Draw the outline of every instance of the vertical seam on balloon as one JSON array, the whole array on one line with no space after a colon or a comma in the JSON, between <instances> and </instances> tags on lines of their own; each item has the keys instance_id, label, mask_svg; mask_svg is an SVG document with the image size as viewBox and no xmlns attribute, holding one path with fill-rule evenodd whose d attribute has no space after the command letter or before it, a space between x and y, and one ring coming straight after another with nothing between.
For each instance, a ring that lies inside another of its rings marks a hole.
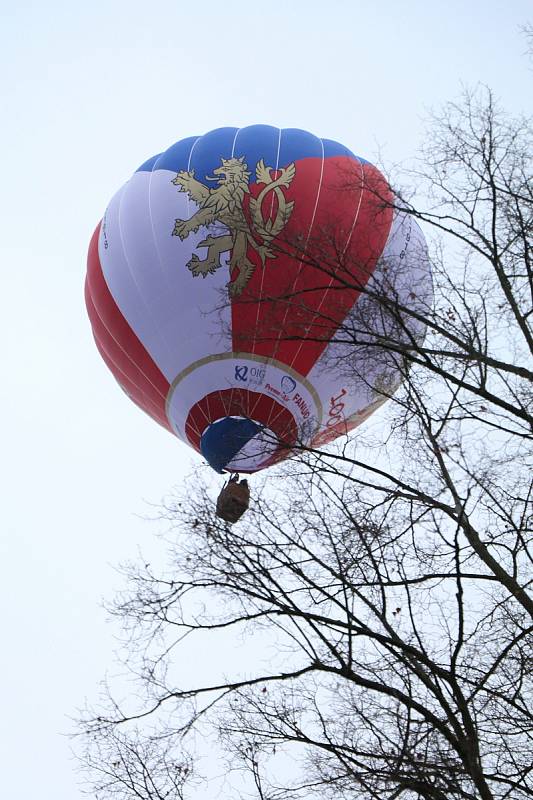
<instances>
[{"instance_id":1,"label":"vertical seam on balloon","mask_svg":"<svg viewBox=\"0 0 533 800\"><path fill-rule=\"evenodd\" d=\"M210 395L206 395L205 398L207 410L207 413L199 403L198 407L206 422L206 426L209 426L212 422L209 410L209 403L208 396ZM190 412L190 408L189 410L188 414ZM205 432L205 427L204 430Z\"/></svg>"},{"instance_id":2,"label":"vertical seam on balloon","mask_svg":"<svg viewBox=\"0 0 533 800\"><path fill-rule=\"evenodd\" d=\"M209 409L208 392L201 400L196 402L192 407L197 407L201 414L204 418L208 427L212 420L210 416ZM203 408L201 404L204 399L206 404L207 409L207 413ZM190 407L184 420L184 424L186 424L187 418L190 413L191 409ZM202 431L197 428L199 434L201 435ZM203 430L205 431L205 427Z\"/></svg>"},{"instance_id":3,"label":"vertical seam on balloon","mask_svg":"<svg viewBox=\"0 0 533 800\"><path fill-rule=\"evenodd\" d=\"M361 189L355 215L346 244L342 252L343 257L347 249L357 222L362 204L363 194L365 190L364 175L364 170L360 159L357 159L361 170ZM325 300L326 293L331 287L334 281L333 275L332 277L331 275L329 284L325 290L314 314L309 327L313 327L312 326L319 315L320 310ZM293 365L300 353L305 341L303 339L299 345L298 349L293 358L290 366L293 367Z\"/></svg>"},{"instance_id":4,"label":"vertical seam on balloon","mask_svg":"<svg viewBox=\"0 0 533 800\"><path fill-rule=\"evenodd\" d=\"M254 327L254 331L251 352L254 354L258 330L259 318L261 307L261 301L265 275L266 267L263 265L261 275L261 283L259 291L255 326ZM278 170L280 154L282 129L278 127L278 141L276 159L276 171ZM250 413L253 414L260 400L258 397ZM266 376L266 371L271 361L270 357L265 366L265 378ZM272 198L272 206L273 208L274 198Z\"/></svg>"},{"instance_id":5,"label":"vertical seam on balloon","mask_svg":"<svg viewBox=\"0 0 533 800\"><path fill-rule=\"evenodd\" d=\"M303 264L303 259L305 255L308 243L310 238L316 215L320 198L324 169L324 164L325 160L324 155L324 144L322 139L319 139L322 151L322 155L320 177L316 200L314 209L305 244L302 256L300 259L300 266L296 277L293 283L293 291L296 286L302 270ZM282 332L287 318L288 308L286 309L283 321L280 327L280 334L278 338L277 346L279 347L279 343L281 339L281 332ZM274 422L279 414L273 418ZM272 421L269 415L269 424ZM290 366L292 367L293 359Z\"/></svg>"},{"instance_id":6,"label":"vertical seam on balloon","mask_svg":"<svg viewBox=\"0 0 533 800\"><path fill-rule=\"evenodd\" d=\"M243 128L237 128L233 141L231 153L231 157L234 158L236 140L237 140L239 134L242 129Z\"/></svg>"},{"instance_id":7,"label":"vertical seam on balloon","mask_svg":"<svg viewBox=\"0 0 533 800\"><path fill-rule=\"evenodd\" d=\"M163 266L163 262L158 245L157 238L155 234L152 210L152 182L157 163L157 159L150 173L148 188L148 210L153 243L156 252L161 274L167 287L170 288L167 273Z\"/></svg>"},{"instance_id":8,"label":"vertical seam on balloon","mask_svg":"<svg viewBox=\"0 0 533 800\"><path fill-rule=\"evenodd\" d=\"M199 405L200 410L204 417L208 425L212 422L210 410L209 405L209 393L202 398L202 400L205 400L206 409L204 412L204 409L200 406Z\"/></svg>"},{"instance_id":9,"label":"vertical seam on balloon","mask_svg":"<svg viewBox=\"0 0 533 800\"><path fill-rule=\"evenodd\" d=\"M261 305L260 301L258 304L256 318L256 323L254 327L254 337L252 345L252 354L254 351L255 345L256 343L257 329ZM276 165L275 170L277 171L279 167L279 162L281 139L281 135L282 131L281 128L278 128L278 140L276 160ZM261 274L261 283L259 293L259 298L262 298L262 293L265 275L266 268L263 266ZM271 212L274 204L274 194L271 201Z\"/></svg>"},{"instance_id":10,"label":"vertical seam on balloon","mask_svg":"<svg viewBox=\"0 0 533 800\"><path fill-rule=\"evenodd\" d=\"M187 170L189 173L191 167L192 155L197 143L204 137L199 136L195 141L190 149L187 166ZM190 199L188 193L186 193L187 211L187 219L190 219Z\"/></svg>"},{"instance_id":11,"label":"vertical seam on balloon","mask_svg":"<svg viewBox=\"0 0 533 800\"><path fill-rule=\"evenodd\" d=\"M197 434L199 438L201 438L201 434L200 430L194 422L190 421L188 421L188 416L185 421L184 426L185 435L187 436L187 434L186 429L189 425L191 429L192 427L193 433Z\"/></svg>"},{"instance_id":12,"label":"vertical seam on balloon","mask_svg":"<svg viewBox=\"0 0 533 800\"><path fill-rule=\"evenodd\" d=\"M362 202L363 197L363 193L365 190L365 179L364 168L362 162L360 158L356 157L358 162L360 166L361 174L361 189L358 206L356 212L350 231L349 235L344 248L342 252L342 256L344 256L350 244L351 240L358 218Z\"/></svg>"},{"instance_id":13,"label":"vertical seam on balloon","mask_svg":"<svg viewBox=\"0 0 533 800\"><path fill-rule=\"evenodd\" d=\"M193 152L197 143L203 137L199 137L193 144L189 153L187 168L187 170L189 173L191 166ZM191 219L190 208L190 198L188 193L186 193L187 203L187 219ZM203 409L199 409L206 419L209 425L209 419L207 418ZM207 412L209 415L209 406L208 401L206 401L207 405Z\"/></svg>"},{"instance_id":14,"label":"vertical seam on balloon","mask_svg":"<svg viewBox=\"0 0 533 800\"><path fill-rule=\"evenodd\" d=\"M167 271L164 265L155 230L154 219L152 213L152 182L159 158L164 154L161 154L152 167L148 184L147 202L148 206L148 213L154 251L155 251L162 281L167 293L171 294L171 285ZM169 359L168 366L170 367L173 362L173 354L174 350L165 334L165 341L167 345Z\"/></svg>"},{"instance_id":15,"label":"vertical seam on balloon","mask_svg":"<svg viewBox=\"0 0 533 800\"><path fill-rule=\"evenodd\" d=\"M185 426L186 428L187 424L192 428L194 433L196 433L200 438L202 433L201 431L197 424L193 421L188 421L188 416L185 422Z\"/></svg>"},{"instance_id":16,"label":"vertical seam on balloon","mask_svg":"<svg viewBox=\"0 0 533 800\"><path fill-rule=\"evenodd\" d=\"M225 393L223 396L223 390L219 390L221 400L224 411L224 415L229 417L230 413L231 405L229 401L226 401Z\"/></svg>"},{"instance_id":17,"label":"vertical seam on balloon","mask_svg":"<svg viewBox=\"0 0 533 800\"><path fill-rule=\"evenodd\" d=\"M195 422L194 427L197 434L201 437L202 433L210 424L210 420L202 406L202 402L207 402L207 395L205 395L186 409L186 411L183 415L181 422L175 424L177 428L183 431L183 435L188 439L186 430L187 422L192 410L196 408L203 417L206 423L206 424L201 430Z\"/></svg>"},{"instance_id":18,"label":"vertical seam on balloon","mask_svg":"<svg viewBox=\"0 0 533 800\"><path fill-rule=\"evenodd\" d=\"M233 309L231 300L229 301L230 307L230 312L231 338L231 345L233 350ZM239 134L242 128L237 128L234 137L232 145L231 153L231 157L234 157L236 142ZM235 387L231 385L231 390L228 408L229 408L229 414L226 414L231 416L231 411L233 402L233 398ZM228 259L228 285L231 281L231 272L229 267L231 258L231 253ZM225 408L224 403L223 406ZM220 395L220 389L219 392ZM221 399L222 402L222 396Z\"/></svg>"},{"instance_id":19,"label":"vertical seam on balloon","mask_svg":"<svg viewBox=\"0 0 533 800\"><path fill-rule=\"evenodd\" d=\"M200 414L205 418L205 414L200 406L201 400L195 403L188 409L183 421L183 431L186 436L186 428L188 420L194 408L197 408ZM200 436L202 432L195 421L188 423L193 427L195 432ZM202 429L205 430L205 427Z\"/></svg>"}]
</instances>

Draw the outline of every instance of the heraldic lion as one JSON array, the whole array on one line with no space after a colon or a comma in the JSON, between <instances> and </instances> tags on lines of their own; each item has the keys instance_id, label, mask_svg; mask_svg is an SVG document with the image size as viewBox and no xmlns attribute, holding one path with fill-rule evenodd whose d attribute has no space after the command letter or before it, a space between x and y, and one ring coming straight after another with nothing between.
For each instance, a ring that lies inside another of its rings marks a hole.
<instances>
[{"instance_id":1,"label":"heraldic lion","mask_svg":"<svg viewBox=\"0 0 533 800\"><path fill-rule=\"evenodd\" d=\"M194 171L180 171L171 182L178 187L180 192L184 192L200 207L189 220L176 219L172 234L183 239L203 226L214 226L217 222L229 231L217 234L210 234L196 246L208 248L207 255L203 261L194 253L187 265L194 276L213 274L221 266L220 257L222 253L231 251L229 266L230 276L234 279L228 285L230 296L240 295L252 276L255 266L246 256L249 244L260 256L263 267L267 258L276 258L269 245L286 225L293 210L294 202L287 202L281 188L288 188L295 174L294 163L281 170L277 178L273 179L270 170L261 159L256 166L257 183L265 184L259 195L249 200L251 223L247 220L243 207L244 196L250 193L248 182L251 175L243 158L221 159L221 166L213 171L215 177L207 179L218 181L217 188L209 188L195 178ZM276 219L263 220L261 207L267 193L275 191L278 203Z\"/></svg>"}]
</instances>

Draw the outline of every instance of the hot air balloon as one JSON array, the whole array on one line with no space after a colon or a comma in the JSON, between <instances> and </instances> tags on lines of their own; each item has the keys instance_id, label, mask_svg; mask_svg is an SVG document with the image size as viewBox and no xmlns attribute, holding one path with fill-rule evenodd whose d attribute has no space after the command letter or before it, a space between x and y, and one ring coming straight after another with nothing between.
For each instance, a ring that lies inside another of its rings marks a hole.
<instances>
[{"instance_id":1,"label":"hot air balloon","mask_svg":"<svg viewBox=\"0 0 533 800\"><path fill-rule=\"evenodd\" d=\"M321 446L355 428L385 401L397 387L402 375L395 354L376 347L380 335L421 338L424 325L408 310L426 308L431 296L431 280L425 240L413 217L394 208L394 199L386 180L376 167L336 142L299 130L256 125L239 129L227 127L182 140L143 163L111 200L90 242L85 300L100 355L128 396L150 416L199 453L219 472L252 473L291 455L296 445ZM347 347L338 332L348 327L356 334Z\"/></svg>"}]
</instances>

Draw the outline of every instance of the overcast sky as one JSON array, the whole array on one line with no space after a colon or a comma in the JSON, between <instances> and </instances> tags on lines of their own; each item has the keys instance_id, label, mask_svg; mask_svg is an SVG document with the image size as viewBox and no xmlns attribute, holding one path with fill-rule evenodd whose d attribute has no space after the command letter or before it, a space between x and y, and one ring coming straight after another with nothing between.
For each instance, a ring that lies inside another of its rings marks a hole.
<instances>
[{"instance_id":1,"label":"overcast sky","mask_svg":"<svg viewBox=\"0 0 533 800\"><path fill-rule=\"evenodd\" d=\"M88 241L111 196L139 164L177 140L221 126L259 123L306 128L321 137L335 139L372 161L379 148L387 161L399 161L412 155L421 137L424 111L458 95L462 85L488 84L512 112L526 110L531 97L531 68L519 28L531 18L531 4L525 0L368 1L362 0L247 0L152 0L1 2L0 75L3 112L0 128L3 181L1 207L2 444L1 629L0 685L3 696L0 719L2 796L11 800L77 800L80 796L66 738L71 716L112 664L113 636L100 602L122 584L112 566L134 555L139 547L152 551L155 526L141 519L173 486L183 484L196 456L127 401L102 363L93 344L83 302L83 285Z\"/></svg>"}]
</instances>

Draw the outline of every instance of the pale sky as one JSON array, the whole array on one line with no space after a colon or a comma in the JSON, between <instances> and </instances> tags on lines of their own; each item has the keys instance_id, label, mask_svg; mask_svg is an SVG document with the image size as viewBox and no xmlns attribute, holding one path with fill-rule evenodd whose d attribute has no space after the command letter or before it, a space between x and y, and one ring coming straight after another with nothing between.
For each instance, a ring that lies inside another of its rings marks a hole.
<instances>
[{"instance_id":1,"label":"pale sky","mask_svg":"<svg viewBox=\"0 0 533 800\"><path fill-rule=\"evenodd\" d=\"M389 163L411 157L420 141L424 111L458 95L462 85L488 84L511 112L531 111L531 63L524 57L526 42L518 29L533 16L527 0L368 1L360 0L180 1L94 0L90 3L1 1L0 75L3 110L0 131L4 189L1 199L2 294L2 490L1 580L2 628L0 744L3 796L12 800L77 800L81 797L66 737L76 708L95 695L98 681L112 665L114 638L100 602L122 584L113 566L142 550L155 552L155 526L142 519L173 486L182 485L198 457L129 403L103 364L93 344L83 300L86 251L91 233L114 192L144 160L180 139L222 126L262 123L307 129L321 137L337 140L371 161L379 151Z\"/></svg>"}]
</instances>

